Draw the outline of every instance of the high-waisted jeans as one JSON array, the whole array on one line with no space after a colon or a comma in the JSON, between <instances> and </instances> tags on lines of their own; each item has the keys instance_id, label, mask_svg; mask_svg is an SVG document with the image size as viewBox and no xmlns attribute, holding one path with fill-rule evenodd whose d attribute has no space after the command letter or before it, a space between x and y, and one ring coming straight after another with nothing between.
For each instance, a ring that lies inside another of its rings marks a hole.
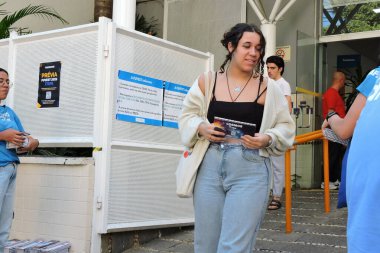
<instances>
[{"instance_id":1,"label":"high-waisted jeans","mask_svg":"<svg viewBox=\"0 0 380 253\"><path fill-rule=\"evenodd\" d=\"M225 144L211 144L207 152L199 169L195 185L194 192L195 226L195 236L194 247L196 253L248 253L252 252L255 242L258 230L265 214L268 200L271 175L270 159L259 156L259 151L255 149L247 149L241 145Z\"/></svg>"}]
</instances>

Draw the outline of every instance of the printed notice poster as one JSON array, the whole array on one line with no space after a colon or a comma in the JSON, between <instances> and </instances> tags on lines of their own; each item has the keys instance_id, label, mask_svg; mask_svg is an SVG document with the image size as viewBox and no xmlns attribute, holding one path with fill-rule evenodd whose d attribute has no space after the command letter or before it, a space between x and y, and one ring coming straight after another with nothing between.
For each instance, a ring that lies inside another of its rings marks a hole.
<instances>
[{"instance_id":1,"label":"printed notice poster","mask_svg":"<svg viewBox=\"0 0 380 253\"><path fill-rule=\"evenodd\" d=\"M163 94L163 81L156 79L140 75L119 70L118 75L119 80L117 90L116 119L130 122L146 124L158 126L162 126L162 116Z\"/></svg>"},{"instance_id":2,"label":"printed notice poster","mask_svg":"<svg viewBox=\"0 0 380 253\"><path fill-rule=\"evenodd\" d=\"M39 77L38 100L37 103L37 108L42 108L59 107L60 85L61 62L57 61L58 62L43 63L40 64Z\"/></svg>"},{"instance_id":3,"label":"printed notice poster","mask_svg":"<svg viewBox=\"0 0 380 253\"><path fill-rule=\"evenodd\" d=\"M168 82L165 83L164 102L164 111L163 126L174 128L178 128L178 118L181 112L182 108L183 101L186 95L190 88L190 87L177 84Z\"/></svg>"}]
</instances>

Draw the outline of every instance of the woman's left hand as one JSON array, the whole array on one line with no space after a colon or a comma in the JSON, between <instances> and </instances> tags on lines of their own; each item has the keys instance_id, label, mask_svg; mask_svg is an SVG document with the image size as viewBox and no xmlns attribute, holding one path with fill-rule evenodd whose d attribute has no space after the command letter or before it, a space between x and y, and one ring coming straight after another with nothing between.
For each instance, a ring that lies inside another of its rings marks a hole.
<instances>
[{"instance_id":1,"label":"woman's left hand","mask_svg":"<svg viewBox=\"0 0 380 253\"><path fill-rule=\"evenodd\" d=\"M269 135L260 133L256 133L255 136L245 135L241 137L242 143L246 148L253 149L258 149L267 147L271 139L271 138Z\"/></svg>"}]
</instances>

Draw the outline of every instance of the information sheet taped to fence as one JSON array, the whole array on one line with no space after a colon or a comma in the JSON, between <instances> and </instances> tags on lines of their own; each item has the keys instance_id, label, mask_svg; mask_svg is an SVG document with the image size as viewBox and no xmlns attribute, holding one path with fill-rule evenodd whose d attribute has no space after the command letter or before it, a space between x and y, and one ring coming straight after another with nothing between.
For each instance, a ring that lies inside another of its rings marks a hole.
<instances>
[{"instance_id":1,"label":"information sheet taped to fence","mask_svg":"<svg viewBox=\"0 0 380 253\"><path fill-rule=\"evenodd\" d=\"M153 125L158 126L162 126L163 102L163 81L145 76L119 70L118 75L117 97L116 114L116 119L124 121Z\"/></svg>"},{"instance_id":2,"label":"information sheet taped to fence","mask_svg":"<svg viewBox=\"0 0 380 253\"><path fill-rule=\"evenodd\" d=\"M178 119L180 114L182 110L183 101L186 95L190 88L190 87L178 84L167 82L165 82L164 103L164 109L163 126L174 128L178 128Z\"/></svg>"}]
</instances>

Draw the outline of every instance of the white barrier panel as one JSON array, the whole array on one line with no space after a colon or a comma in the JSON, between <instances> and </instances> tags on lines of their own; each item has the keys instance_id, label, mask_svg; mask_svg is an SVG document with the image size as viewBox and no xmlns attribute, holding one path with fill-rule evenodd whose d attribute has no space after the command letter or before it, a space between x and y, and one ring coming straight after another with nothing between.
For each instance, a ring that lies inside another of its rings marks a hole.
<instances>
[{"instance_id":1,"label":"white barrier panel","mask_svg":"<svg viewBox=\"0 0 380 253\"><path fill-rule=\"evenodd\" d=\"M182 150L178 130L172 128L125 122L112 117L111 152L111 163L109 177L109 187L107 221L107 231L116 231L122 229L131 229L144 227L185 224L193 223L192 199L179 199L175 194L175 180L174 173ZM115 32L116 41L115 48L115 60L113 64L113 73L120 70L182 85L190 86L200 73L209 70L212 65L212 56L146 35L117 28ZM117 75L113 75L113 87L117 86L120 81ZM116 91L114 93L112 114L115 114Z\"/></svg>"},{"instance_id":2,"label":"white barrier panel","mask_svg":"<svg viewBox=\"0 0 380 253\"><path fill-rule=\"evenodd\" d=\"M213 65L213 56L154 37L134 31L130 31L117 27L109 19L101 18L99 23L48 32L16 37L0 41L0 64L10 72L10 76L15 85L9 95L7 103L13 107L22 120L25 129L40 140L41 146L57 147L61 146L74 147L94 147L95 170L91 252L97 252L100 247L100 238L99 233L156 227L185 225L193 223L192 199L178 199L175 194L175 171L182 149L178 132L173 122L166 123L168 127L134 123L116 119L118 97L119 71L131 73L170 83L176 87L190 86L200 73L210 70ZM39 78L41 63L58 62L57 66L61 66L59 88L59 103L58 107L37 108L38 93L41 86ZM171 90L171 101L175 101L175 91ZM163 99L165 90L161 93Z\"/></svg>"},{"instance_id":3,"label":"white barrier panel","mask_svg":"<svg viewBox=\"0 0 380 253\"><path fill-rule=\"evenodd\" d=\"M13 74L13 95L10 99L12 106L22 120L25 129L34 135L39 137L41 144L47 146L82 146L93 147L95 95L98 47L98 24L93 24L74 29L17 37L12 39L14 59L10 62L9 68ZM41 63L55 62L60 61L62 65L60 83L59 107L53 108L37 108L39 82L39 69Z\"/></svg>"},{"instance_id":4,"label":"white barrier panel","mask_svg":"<svg viewBox=\"0 0 380 253\"><path fill-rule=\"evenodd\" d=\"M6 40L2 40L4 41L0 42L0 68L6 69L8 68L8 64L9 44L8 39Z\"/></svg>"}]
</instances>

